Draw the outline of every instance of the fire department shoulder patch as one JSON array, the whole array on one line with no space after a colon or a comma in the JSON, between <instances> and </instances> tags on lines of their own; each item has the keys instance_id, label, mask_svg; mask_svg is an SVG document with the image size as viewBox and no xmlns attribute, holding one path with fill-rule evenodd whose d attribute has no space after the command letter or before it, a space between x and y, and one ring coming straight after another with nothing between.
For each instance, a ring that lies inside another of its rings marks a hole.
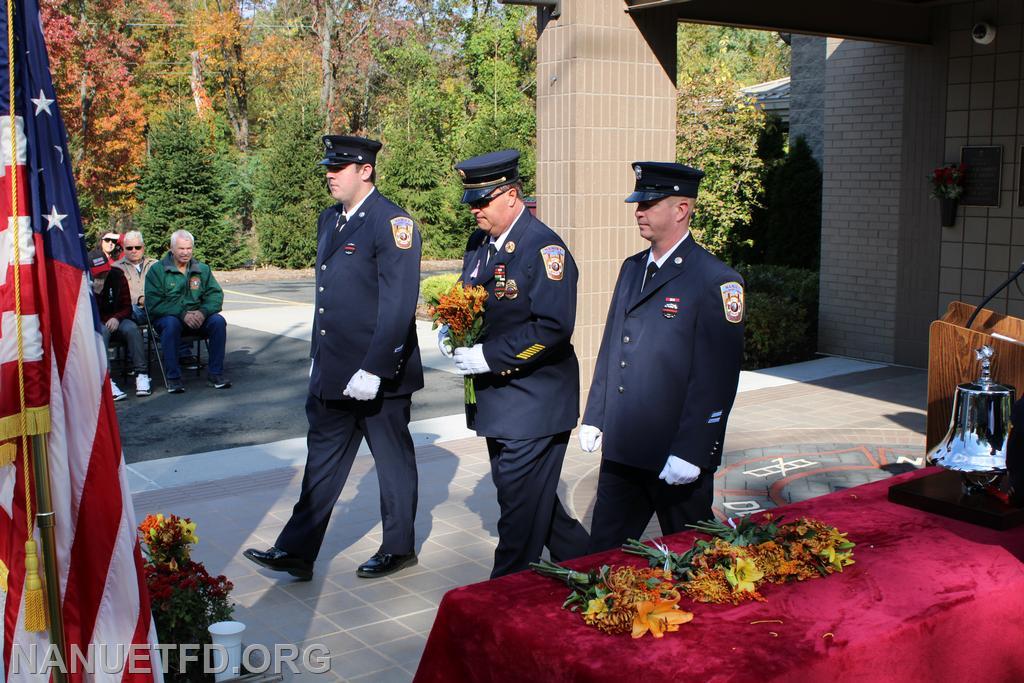
<instances>
[{"instance_id":1,"label":"fire department shoulder patch","mask_svg":"<svg viewBox=\"0 0 1024 683\"><path fill-rule=\"evenodd\" d=\"M412 219L400 216L391 219L390 223L394 241L397 247L401 249L410 249L413 243L413 234L414 226Z\"/></svg>"},{"instance_id":2,"label":"fire department shoulder patch","mask_svg":"<svg viewBox=\"0 0 1024 683\"><path fill-rule=\"evenodd\" d=\"M726 320L731 323L739 323L743 321L744 313L744 291L742 286L737 282L727 282L720 286Z\"/></svg>"},{"instance_id":3,"label":"fire department shoulder patch","mask_svg":"<svg viewBox=\"0 0 1024 683\"><path fill-rule=\"evenodd\" d=\"M552 280L560 281L564 275L565 255L565 249L557 245L550 245L542 248L540 252L543 258L547 277Z\"/></svg>"}]
</instances>

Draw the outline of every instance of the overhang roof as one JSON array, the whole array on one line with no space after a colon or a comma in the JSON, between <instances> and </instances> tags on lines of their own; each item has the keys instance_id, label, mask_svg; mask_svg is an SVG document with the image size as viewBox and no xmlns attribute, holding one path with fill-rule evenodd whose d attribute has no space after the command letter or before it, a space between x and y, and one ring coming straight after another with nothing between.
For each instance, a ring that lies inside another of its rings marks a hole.
<instances>
[{"instance_id":1,"label":"overhang roof","mask_svg":"<svg viewBox=\"0 0 1024 683\"><path fill-rule=\"evenodd\" d=\"M627 12L634 13L660 8L672 8L678 21L686 22L727 25L776 31L840 37L860 40L906 44L931 44L932 13L942 5L954 4L949 0L656 0L624 0Z\"/></svg>"}]
</instances>

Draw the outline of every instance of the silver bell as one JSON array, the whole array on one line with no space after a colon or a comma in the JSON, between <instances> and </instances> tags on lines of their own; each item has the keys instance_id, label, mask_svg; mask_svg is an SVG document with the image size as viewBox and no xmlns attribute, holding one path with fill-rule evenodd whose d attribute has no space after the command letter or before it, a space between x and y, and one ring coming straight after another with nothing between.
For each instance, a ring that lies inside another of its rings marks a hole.
<instances>
[{"instance_id":1,"label":"silver bell","mask_svg":"<svg viewBox=\"0 0 1024 683\"><path fill-rule=\"evenodd\" d=\"M990 373L993 348L986 345L975 352L982 365L981 375L976 382L960 384L956 388L949 430L943 438L928 454L928 460L947 469L963 473L965 493L975 493L984 487L995 483L1006 470L1007 442L1010 430L1010 416L1016 390L1012 387L998 384L993 381Z\"/></svg>"}]
</instances>

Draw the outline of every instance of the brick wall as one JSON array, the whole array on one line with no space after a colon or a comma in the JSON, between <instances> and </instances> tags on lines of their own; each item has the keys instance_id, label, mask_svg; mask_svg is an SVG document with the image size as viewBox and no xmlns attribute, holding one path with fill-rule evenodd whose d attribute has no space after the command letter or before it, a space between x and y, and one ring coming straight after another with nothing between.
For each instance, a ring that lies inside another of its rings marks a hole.
<instances>
[{"instance_id":1,"label":"brick wall","mask_svg":"<svg viewBox=\"0 0 1024 683\"><path fill-rule=\"evenodd\" d=\"M826 80L823 125L824 132L823 211L819 323L819 348L827 353L893 362L897 295L897 278L904 69L905 48L829 38L826 47Z\"/></svg>"}]
</instances>

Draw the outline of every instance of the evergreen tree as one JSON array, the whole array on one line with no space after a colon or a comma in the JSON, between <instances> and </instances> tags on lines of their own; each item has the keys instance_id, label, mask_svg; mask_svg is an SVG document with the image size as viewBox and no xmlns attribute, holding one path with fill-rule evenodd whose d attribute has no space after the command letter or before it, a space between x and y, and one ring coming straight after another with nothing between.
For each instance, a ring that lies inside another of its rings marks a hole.
<instances>
[{"instance_id":1,"label":"evergreen tree","mask_svg":"<svg viewBox=\"0 0 1024 683\"><path fill-rule=\"evenodd\" d=\"M308 267L314 265L316 254L316 223L319 212L334 202L326 191L324 171L317 163L323 156L321 137L324 122L318 106L307 100L295 99L280 108L272 126L268 127L264 149L260 151L253 179L253 222L262 262L288 268Z\"/></svg>"},{"instance_id":2,"label":"evergreen tree","mask_svg":"<svg viewBox=\"0 0 1024 683\"><path fill-rule=\"evenodd\" d=\"M179 229L187 230L195 236L195 257L215 268L229 268L240 264L244 257L239 245L238 230L224 215L225 166L221 163L203 128L188 112L179 110L170 113L154 125L150 135L151 153L142 170L137 190L140 207L137 217L137 225L151 244L169 245L170 234Z\"/></svg>"},{"instance_id":3,"label":"evergreen tree","mask_svg":"<svg viewBox=\"0 0 1024 683\"><path fill-rule=\"evenodd\" d=\"M764 240L764 263L818 269L820 258L821 207L822 174L806 140L801 136L794 141L786 158L769 176L766 191L767 216Z\"/></svg>"},{"instance_id":4,"label":"evergreen tree","mask_svg":"<svg viewBox=\"0 0 1024 683\"><path fill-rule=\"evenodd\" d=\"M409 212L419 225L423 239L425 257L448 258L460 256L473 222L460 204L461 184L453 169L456 160L454 140L464 121L465 92L449 75L442 76L441 67L423 45L412 43L390 49L381 59L405 89L386 112L383 139L385 146L378 158L379 168L378 183L382 192Z\"/></svg>"}]
</instances>

